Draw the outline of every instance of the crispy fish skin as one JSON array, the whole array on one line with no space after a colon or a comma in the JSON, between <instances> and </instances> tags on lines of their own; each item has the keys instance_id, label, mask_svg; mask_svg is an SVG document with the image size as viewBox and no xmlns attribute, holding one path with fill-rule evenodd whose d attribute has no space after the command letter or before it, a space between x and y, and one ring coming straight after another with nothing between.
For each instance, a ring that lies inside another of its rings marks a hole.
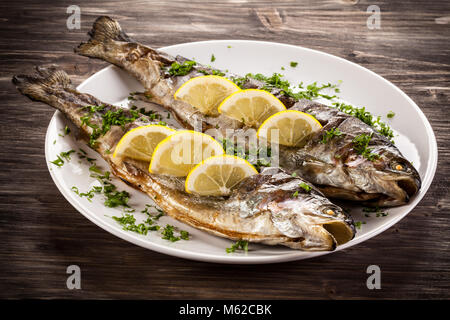
<instances>
[{"instance_id":1,"label":"crispy fish skin","mask_svg":"<svg viewBox=\"0 0 450 320\"><path fill-rule=\"evenodd\" d=\"M313 115L323 126L322 130L310 138L304 147L295 149L280 146L280 167L300 173L302 177L315 184L329 197L361 201L370 206L391 207L405 204L420 189L421 181L419 174L414 167L386 137L378 133L375 129L356 118L338 110L309 100L300 100L290 110L297 110ZM357 153L354 148L353 140L360 135L372 136L368 148L380 157L372 161ZM337 128L341 134L322 144L326 131Z\"/></svg>"},{"instance_id":2,"label":"crispy fish skin","mask_svg":"<svg viewBox=\"0 0 450 320\"><path fill-rule=\"evenodd\" d=\"M390 141L373 130L373 128L356 118L322 104L312 103L308 100L296 102L293 98L285 95L278 88L271 91L289 108L305 112L313 115L324 125L323 129L309 140L305 147L292 149L280 146L280 166L296 172L317 186L329 197L357 201L370 206L382 206L387 207L405 204L417 193L421 185L420 175L412 165ZM98 17L90 33L91 39L86 43L82 43L75 51L82 55L103 59L124 69L137 78L144 86L148 94L139 96L143 100L150 96L150 101L161 105L172 112L174 116L183 126L200 128L205 131L217 128L225 136L225 129L236 129L236 135L241 135L246 128L243 124L222 115L214 116L204 115L187 103L174 99L173 95L176 89L192 77L204 74L198 71L210 69L198 65L186 76L170 76L163 70L177 60L180 64L187 59L180 57L174 58L133 41L125 35L116 21L108 17ZM369 146L381 156L379 160L369 161L355 151L351 142L359 134L373 135ZM339 128L343 134L324 145L319 142L326 131L333 128ZM254 79L249 79L244 85L247 88L261 88L264 84ZM395 169L400 163L401 169ZM231 73L226 77L234 77Z\"/></svg>"},{"instance_id":3,"label":"crispy fish skin","mask_svg":"<svg viewBox=\"0 0 450 320\"><path fill-rule=\"evenodd\" d=\"M184 178L172 177L148 173L148 163L129 159L114 159L108 150L112 150L127 131L150 121L145 115L133 122L128 124L123 128L114 125L105 135L99 137L95 149L110 165L112 173L136 188L146 193L170 216L194 227L222 237L236 240L240 239L274 245L282 245L295 249L310 251L334 250L337 245L350 241L355 236L355 229L351 217L323 196L321 192L313 187L309 193L298 185L306 182L302 179L291 175L279 168L267 168L263 173L246 178L232 193L230 197L204 197L188 194L184 190ZM87 114L86 106L105 106L91 115L90 124L102 127L102 114L108 111L118 111L117 107L103 103L91 95L78 92L72 86L66 73L55 66L37 68L35 74L13 76L13 82L21 93L35 100L43 102L59 110L87 136L92 134L92 128L83 124L80 118Z\"/></svg>"}]
</instances>

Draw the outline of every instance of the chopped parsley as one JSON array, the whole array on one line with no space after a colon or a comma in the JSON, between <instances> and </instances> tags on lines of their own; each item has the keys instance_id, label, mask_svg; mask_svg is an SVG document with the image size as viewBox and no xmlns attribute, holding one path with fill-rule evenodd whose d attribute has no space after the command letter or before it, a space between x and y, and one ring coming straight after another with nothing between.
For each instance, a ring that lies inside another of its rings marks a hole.
<instances>
[{"instance_id":1,"label":"chopped parsley","mask_svg":"<svg viewBox=\"0 0 450 320\"><path fill-rule=\"evenodd\" d=\"M206 75L210 75L225 76L225 73L217 69L211 68L207 69L199 69L198 72L199 72Z\"/></svg>"},{"instance_id":2,"label":"chopped parsley","mask_svg":"<svg viewBox=\"0 0 450 320\"><path fill-rule=\"evenodd\" d=\"M104 204L106 207L115 208L120 206L126 209L130 209L128 203L130 196L128 192L124 191L118 191L116 186L110 182L110 172L108 171L102 172L94 162L89 168L89 170L91 173L90 177L96 178L100 182L100 186L94 186L88 191L82 194L76 186L72 187L72 191L81 197L86 197L89 201L93 198L95 194L102 194L104 197Z\"/></svg>"},{"instance_id":3,"label":"chopped parsley","mask_svg":"<svg viewBox=\"0 0 450 320\"><path fill-rule=\"evenodd\" d=\"M226 252L229 253L233 253L237 250L243 250L244 252L248 252L248 241L244 240L239 240L232 244L230 248L226 248Z\"/></svg>"},{"instance_id":4,"label":"chopped parsley","mask_svg":"<svg viewBox=\"0 0 450 320\"><path fill-rule=\"evenodd\" d=\"M62 152L61 151L60 156L63 158L68 161L72 160L71 159L70 155L71 153L75 153L75 150L70 150L66 152Z\"/></svg>"},{"instance_id":5,"label":"chopped parsley","mask_svg":"<svg viewBox=\"0 0 450 320\"><path fill-rule=\"evenodd\" d=\"M290 62L290 66L293 68L297 67L298 63L299 62L292 62L294 61Z\"/></svg>"},{"instance_id":6,"label":"chopped parsley","mask_svg":"<svg viewBox=\"0 0 450 320\"><path fill-rule=\"evenodd\" d=\"M121 224L123 228L123 230L135 232L142 235L147 235L149 231L156 231L160 229L160 227L156 225L150 225L145 222L138 224L136 224L136 218L132 215L128 213L127 212L124 216L120 217L113 216L112 218Z\"/></svg>"},{"instance_id":7,"label":"chopped parsley","mask_svg":"<svg viewBox=\"0 0 450 320\"><path fill-rule=\"evenodd\" d=\"M51 163L59 167L62 167L64 164L64 160L58 155L57 154L57 159L53 161L51 161Z\"/></svg>"},{"instance_id":8,"label":"chopped parsley","mask_svg":"<svg viewBox=\"0 0 450 320\"><path fill-rule=\"evenodd\" d=\"M67 124L63 130L63 134L57 134L62 137L63 137L69 134L70 134L71 131L69 127L68 128Z\"/></svg>"},{"instance_id":9,"label":"chopped parsley","mask_svg":"<svg viewBox=\"0 0 450 320\"><path fill-rule=\"evenodd\" d=\"M376 215L376 217L384 217L388 215L388 212L386 212L377 206L378 207L371 208L373 207L367 207L363 208L363 212L365 212L365 216L368 217L370 216L370 213L375 213Z\"/></svg>"},{"instance_id":10,"label":"chopped parsley","mask_svg":"<svg viewBox=\"0 0 450 320\"><path fill-rule=\"evenodd\" d=\"M70 189L73 191L79 196L82 197L86 197L89 202L93 201L91 200L94 196L97 192L97 194L101 192L102 191L102 187L98 186L95 186L90 190L87 192L83 193L82 194L76 186L74 186Z\"/></svg>"},{"instance_id":11,"label":"chopped parsley","mask_svg":"<svg viewBox=\"0 0 450 320\"><path fill-rule=\"evenodd\" d=\"M185 240L189 240L189 232L181 230L179 236L175 236L175 227L171 225L167 224L164 228L161 233L163 237L161 238L173 242L179 241L181 239Z\"/></svg>"},{"instance_id":12,"label":"chopped parsley","mask_svg":"<svg viewBox=\"0 0 450 320\"><path fill-rule=\"evenodd\" d=\"M182 230L181 229L180 234L181 239L185 240L189 240L189 236L190 236L189 232Z\"/></svg>"},{"instance_id":13,"label":"chopped parsley","mask_svg":"<svg viewBox=\"0 0 450 320\"><path fill-rule=\"evenodd\" d=\"M230 45L228 45L227 48L232 48L232 46Z\"/></svg>"},{"instance_id":14,"label":"chopped parsley","mask_svg":"<svg viewBox=\"0 0 450 320\"><path fill-rule=\"evenodd\" d=\"M181 64L177 62L173 62L169 69L166 71L172 76L184 76L191 72L196 63L195 61L186 61Z\"/></svg>"},{"instance_id":15,"label":"chopped parsley","mask_svg":"<svg viewBox=\"0 0 450 320\"><path fill-rule=\"evenodd\" d=\"M255 167L257 171L261 171L262 167L269 167L271 164L271 148L267 147L267 148L263 146L258 148L251 148L245 149L241 147L237 146L229 139L224 138L220 141L222 144L223 149L226 151L226 154L233 155L245 159Z\"/></svg>"},{"instance_id":16,"label":"chopped parsley","mask_svg":"<svg viewBox=\"0 0 450 320\"><path fill-rule=\"evenodd\" d=\"M337 128L332 128L332 129L325 131L324 135L322 137L321 143L325 144L333 138L333 137L342 135L343 133Z\"/></svg>"},{"instance_id":17,"label":"chopped parsley","mask_svg":"<svg viewBox=\"0 0 450 320\"><path fill-rule=\"evenodd\" d=\"M65 152L61 152L59 153L61 154L57 155L57 159L53 161L51 161L49 162L59 167L62 167L64 164L65 163L63 159L67 160L65 161L70 161L71 159L70 154L74 153L76 151L74 150L70 150Z\"/></svg>"},{"instance_id":18,"label":"chopped parsley","mask_svg":"<svg viewBox=\"0 0 450 320\"><path fill-rule=\"evenodd\" d=\"M298 197L299 192L297 191L295 191L292 196L294 197Z\"/></svg>"},{"instance_id":19,"label":"chopped parsley","mask_svg":"<svg viewBox=\"0 0 450 320\"><path fill-rule=\"evenodd\" d=\"M373 161L379 159L380 155L370 152L373 150L369 148L368 147L368 146L372 137L372 134L368 135L366 134L362 134L357 136L352 140L353 146L353 148L357 154L361 155L371 161Z\"/></svg>"},{"instance_id":20,"label":"chopped parsley","mask_svg":"<svg viewBox=\"0 0 450 320\"><path fill-rule=\"evenodd\" d=\"M108 110L101 115L102 121L101 127L94 123L90 121L95 112L104 111L105 107L103 104L99 106L85 106L84 109L88 109L88 113L80 118L81 120L81 124L86 126L92 128L92 134L90 135L89 144L91 147L95 147L98 138L106 133L110 130L111 126L116 125L121 126L124 130L125 125L134 121L139 117L139 113L134 110L129 110L131 117L127 115L127 112L122 109L116 111Z\"/></svg>"},{"instance_id":21,"label":"chopped parsley","mask_svg":"<svg viewBox=\"0 0 450 320\"><path fill-rule=\"evenodd\" d=\"M300 187L306 191L306 192L310 192L311 190L311 186L310 186L307 184L303 182L299 184L299 188Z\"/></svg>"},{"instance_id":22,"label":"chopped parsley","mask_svg":"<svg viewBox=\"0 0 450 320\"><path fill-rule=\"evenodd\" d=\"M159 219L160 217L164 215L164 211L160 209L155 206L147 204L146 203L146 207L140 212L146 214L148 217L154 221L160 220ZM157 210L158 214L154 215L148 210L152 207L155 208Z\"/></svg>"},{"instance_id":23,"label":"chopped parsley","mask_svg":"<svg viewBox=\"0 0 450 320\"><path fill-rule=\"evenodd\" d=\"M214 62L216 59L213 53L211 56L211 62Z\"/></svg>"},{"instance_id":24,"label":"chopped parsley","mask_svg":"<svg viewBox=\"0 0 450 320\"><path fill-rule=\"evenodd\" d=\"M387 114L387 118L393 118L395 115L396 114L392 111L391 111Z\"/></svg>"},{"instance_id":25,"label":"chopped parsley","mask_svg":"<svg viewBox=\"0 0 450 320\"><path fill-rule=\"evenodd\" d=\"M302 83L297 87L302 90L296 92L293 90L291 85L289 81L283 79L284 75L277 73L272 74L272 76L268 77L258 73L256 74L249 73L243 77L235 77L231 79L237 85L241 88L248 82L250 78L255 79L264 83L264 85L261 89L271 92L273 89L277 89L281 90L281 94L284 94L288 96L297 100L302 99L307 99L311 100L320 97L328 99L332 99L336 97L335 95L331 96L321 93L321 91L327 88L335 89L337 85L332 85L331 83L325 84L318 86L317 82L307 85L305 89Z\"/></svg>"},{"instance_id":26,"label":"chopped parsley","mask_svg":"<svg viewBox=\"0 0 450 320\"><path fill-rule=\"evenodd\" d=\"M358 108L344 103L332 103L333 106L343 112L355 117L359 119L368 125L376 129L377 132L391 140L391 143L394 136L392 129L386 124L380 120L380 117L375 118L371 113L365 110L365 107Z\"/></svg>"},{"instance_id":27,"label":"chopped parsley","mask_svg":"<svg viewBox=\"0 0 450 320\"><path fill-rule=\"evenodd\" d=\"M366 222L364 221L355 221L354 224L357 229L360 229L362 225L362 224L366 224Z\"/></svg>"}]
</instances>

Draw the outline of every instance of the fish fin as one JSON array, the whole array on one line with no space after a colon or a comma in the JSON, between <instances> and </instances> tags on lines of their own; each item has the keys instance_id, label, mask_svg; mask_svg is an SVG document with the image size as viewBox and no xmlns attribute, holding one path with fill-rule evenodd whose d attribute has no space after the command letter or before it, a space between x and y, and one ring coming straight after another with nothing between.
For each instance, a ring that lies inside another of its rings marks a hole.
<instances>
[{"instance_id":1,"label":"fish fin","mask_svg":"<svg viewBox=\"0 0 450 320\"><path fill-rule=\"evenodd\" d=\"M96 19L93 25L92 29L88 33L90 39L85 43L81 43L76 49L75 47L75 52L82 55L93 57L100 57L105 47L108 42L113 41L132 42L132 39L124 32L122 30L118 22L115 20L107 16L101 16Z\"/></svg>"},{"instance_id":2,"label":"fish fin","mask_svg":"<svg viewBox=\"0 0 450 320\"><path fill-rule=\"evenodd\" d=\"M61 69L56 65L48 65L46 66L36 66L34 73L27 75L16 75L12 77L12 82L21 93L27 96L31 99L46 102L50 99L51 94L55 87L59 87L64 89L72 87L70 79L66 72Z\"/></svg>"}]
</instances>

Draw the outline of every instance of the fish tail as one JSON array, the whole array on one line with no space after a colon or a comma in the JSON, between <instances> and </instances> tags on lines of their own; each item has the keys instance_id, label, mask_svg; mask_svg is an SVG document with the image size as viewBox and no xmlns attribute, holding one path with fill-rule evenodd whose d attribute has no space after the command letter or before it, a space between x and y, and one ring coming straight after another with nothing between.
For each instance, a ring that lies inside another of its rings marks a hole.
<instances>
[{"instance_id":1,"label":"fish tail","mask_svg":"<svg viewBox=\"0 0 450 320\"><path fill-rule=\"evenodd\" d=\"M35 101L39 101L47 104L60 111L71 121L78 127L82 127L81 116L85 115L85 107L91 105L100 105L103 103L91 95L78 92L72 85L69 77L66 72L56 65L50 65L46 66L37 66L32 73L25 75L17 75L13 76L12 81L18 90L24 95ZM85 126L83 128L89 131L92 129Z\"/></svg>"},{"instance_id":2,"label":"fish tail","mask_svg":"<svg viewBox=\"0 0 450 320\"><path fill-rule=\"evenodd\" d=\"M115 41L128 42L132 42L132 39L124 32L122 30L118 22L111 18L107 16L100 16L95 21L91 30L88 34L91 38L85 43L81 43L76 49L75 47L75 52L82 55L92 57L102 58L105 52L109 45Z\"/></svg>"},{"instance_id":3,"label":"fish tail","mask_svg":"<svg viewBox=\"0 0 450 320\"><path fill-rule=\"evenodd\" d=\"M47 66L36 66L34 73L27 75L17 75L13 76L12 81L13 83L20 92L33 100L40 101L51 104L52 96L57 88L64 90L68 88L72 88L71 80L65 71L61 70L57 65L49 65Z\"/></svg>"}]
</instances>

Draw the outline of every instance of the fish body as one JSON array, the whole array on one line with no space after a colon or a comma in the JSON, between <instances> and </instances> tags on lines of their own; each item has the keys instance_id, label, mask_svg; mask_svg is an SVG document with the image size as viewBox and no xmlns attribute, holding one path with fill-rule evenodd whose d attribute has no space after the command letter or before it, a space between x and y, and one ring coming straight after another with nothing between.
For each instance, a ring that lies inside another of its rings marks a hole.
<instances>
[{"instance_id":1,"label":"fish body","mask_svg":"<svg viewBox=\"0 0 450 320\"><path fill-rule=\"evenodd\" d=\"M151 120L143 115L122 126L113 125L99 135L92 146L108 163L113 174L139 190L147 194L170 216L194 227L225 238L276 245L284 245L294 249L313 251L334 250L336 246L347 242L354 237L355 230L352 218L340 208L332 203L315 187L311 186L311 190L307 191L299 186L308 182L279 168L266 168L262 173L249 177L242 181L229 197L208 197L185 193L184 185L185 179L181 178L149 173L147 162L124 158L120 159L114 158L108 150L113 150L124 134L135 127L149 124ZM91 95L79 92L73 88L66 73L53 65L52 67L37 67L35 74L14 76L13 82L21 93L35 100L43 102L59 110L87 137L92 136L96 128L104 128L104 116L110 112L121 112L121 116L132 118L131 112L102 102ZM85 122L87 115L90 122Z\"/></svg>"},{"instance_id":2,"label":"fish body","mask_svg":"<svg viewBox=\"0 0 450 320\"><path fill-rule=\"evenodd\" d=\"M322 130L310 137L306 145L298 148L279 147L279 165L292 172L296 172L319 188L329 197L358 201L371 206L395 206L404 204L420 190L421 181L418 172L391 142L359 119L319 103L313 103L308 100L297 101L275 87L271 93L281 100L287 108L308 113L316 117L323 126ZM200 113L195 107L174 98L175 91L185 82L206 72L213 73L210 68L199 65L194 65L188 74L178 76L168 74L167 69L175 62L182 64L188 60L179 56L173 57L133 41L122 31L120 25L114 20L108 17L100 17L96 21L90 34L92 38L86 43L82 43L75 51L82 55L103 59L127 71L139 80L146 90L145 94L139 95L141 99L159 104L171 112L178 121L186 128L199 128L203 131L217 130L223 136L228 136L225 130L234 129L237 136L248 130L243 123L221 114L207 115ZM360 154L354 146L353 140L360 135L367 135L371 137L369 145L371 151L380 157L370 160ZM243 88L264 88L264 83L247 76ZM339 129L341 134L326 143L320 143L329 129ZM231 79L238 76L228 73L224 75Z\"/></svg>"}]
</instances>

